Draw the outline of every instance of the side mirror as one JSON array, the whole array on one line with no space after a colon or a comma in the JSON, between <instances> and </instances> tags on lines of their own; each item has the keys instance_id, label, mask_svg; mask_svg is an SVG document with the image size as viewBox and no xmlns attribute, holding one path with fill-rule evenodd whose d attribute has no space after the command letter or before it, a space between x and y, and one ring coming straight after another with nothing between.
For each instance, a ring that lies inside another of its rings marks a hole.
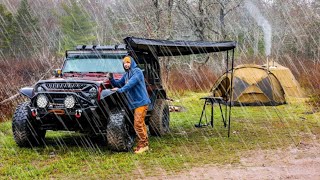
<instances>
[{"instance_id":1,"label":"side mirror","mask_svg":"<svg viewBox=\"0 0 320 180\"><path fill-rule=\"evenodd\" d=\"M61 77L62 73L61 69L55 69L53 73L55 77Z\"/></svg>"}]
</instances>

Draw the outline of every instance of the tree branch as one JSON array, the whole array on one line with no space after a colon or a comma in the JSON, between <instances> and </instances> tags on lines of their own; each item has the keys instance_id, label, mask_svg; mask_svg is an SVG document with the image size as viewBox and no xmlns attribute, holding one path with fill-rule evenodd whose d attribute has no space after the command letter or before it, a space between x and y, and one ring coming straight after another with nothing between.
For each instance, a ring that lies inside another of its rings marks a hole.
<instances>
[{"instance_id":1,"label":"tree branch","mask_svg":"<svg viewBox=\"0 0 320 180\"><path fill-rule=\"evenodd\" d=\"M227 11L224 15L226 16L228 13L234 10L240 6L241 2L240 1L237 5L232 8L228 10Z\"/></svg>"}]
</instances>

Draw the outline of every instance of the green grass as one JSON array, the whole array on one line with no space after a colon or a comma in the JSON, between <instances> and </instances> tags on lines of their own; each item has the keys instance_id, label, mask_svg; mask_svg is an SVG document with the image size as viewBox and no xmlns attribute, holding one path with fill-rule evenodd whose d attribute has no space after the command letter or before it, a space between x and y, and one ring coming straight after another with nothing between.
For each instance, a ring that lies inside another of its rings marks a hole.
<instances>
[{"instance_id":1,"label":"green grass","mask_svg":"<svg viewBox=\"0 0 320 180\"><path fill-rule=\"evenodd\" d=\"M171 174L197 166L208 164L238 164L242 154L250 150L284 148L297 145L301 142L312 142L314 135L319 137L320 131L319 114L310 114L310 108L303 103L299 101L284 105L273 107L232 107L231 136L227 138L227 129L223 126L219 111L215 108L215 127L198 128L193 127L199 120L203 102L198 99L207 94L189 92L181 96L172 95L180 101L173 104L186 107L186 112L171 113L171 133L161 138L150 137L150 144L151 150L147 154L139 155L124 152L120 153L109 151L104 145L78 133L60 132L47 132L47 143L46 147L39 147L32 149L18 148L13 139L10 122L0 123L0 179L46 179L50 178L75 179L98 179L115 178L119 179L136 178L142 178L146 176L155 176L162 173Z\"/></svg>"}]
</instances>

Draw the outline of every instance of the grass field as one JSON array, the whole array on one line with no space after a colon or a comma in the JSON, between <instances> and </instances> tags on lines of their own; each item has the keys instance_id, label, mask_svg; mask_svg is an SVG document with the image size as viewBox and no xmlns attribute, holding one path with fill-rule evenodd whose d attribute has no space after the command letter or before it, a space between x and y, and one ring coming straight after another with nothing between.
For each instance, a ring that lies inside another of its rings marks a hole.
<instances>
[{"instance_id":1,"label":"grass field","mask_svg":"<svg viewBox=\"0 0 320 180\"><path fill-rule=\"evenodd\" d=\"M148 176L156 176L160 174L173 174L183 170L187 170L193 167L208 164L222 165L227 164L237 164L242 154L251 150L284 148L297 145L302 142L318 141L320 132L319 113L312 113L310 108L301 100L294 100L289 104L273 107L233 107L231 122L231 136L227 138L227 129L223 126L218 108L215 108L215 127L195 128L194 126L199 120L203 102L198 99L207 94L201 93L190 93L181 96L171 95L174 99L180 99L174 102L175 105L183 106L186 110L185 112L177 112L171 113L171 133L161 138L150 137L150 152L142 155L137 155L123 152L119 153L109 151L99 139L94 140L78 133L60 132L48 132L46 146L32 149L19 148L14 142L12 135L10 122L0 123L0 179L46 179L50 178L69 179L104 179L109 178L126 179L142 178Z\"/></svg>"}]
</instances>

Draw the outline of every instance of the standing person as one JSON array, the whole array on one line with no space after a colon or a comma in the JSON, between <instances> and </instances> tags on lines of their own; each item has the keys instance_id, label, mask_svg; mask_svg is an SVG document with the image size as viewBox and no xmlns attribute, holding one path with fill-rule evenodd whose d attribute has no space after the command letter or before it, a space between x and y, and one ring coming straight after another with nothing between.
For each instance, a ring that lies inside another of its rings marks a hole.
<instances>
[{"instance_id":1,"label":"standing person","mask_svg":"<svg viewBox=\"0 0 320 180\"><path fill-rule=\"evenodd\" d=\"M128 103L129 109L134 111L134 128L138 138L137 148L136 146L134 153L138 154L149 150L147 130L145 122L145 118L150 100L148 96L143 74L141 69L137 65L134 60L131 56L125 56L123 59L123 66L126 72L120 80L115 80L111 75L110 80L111 84L115 87L111 91L116 91L120 93L124 93L128 99Z\"/></svg>"}]
</instances>

